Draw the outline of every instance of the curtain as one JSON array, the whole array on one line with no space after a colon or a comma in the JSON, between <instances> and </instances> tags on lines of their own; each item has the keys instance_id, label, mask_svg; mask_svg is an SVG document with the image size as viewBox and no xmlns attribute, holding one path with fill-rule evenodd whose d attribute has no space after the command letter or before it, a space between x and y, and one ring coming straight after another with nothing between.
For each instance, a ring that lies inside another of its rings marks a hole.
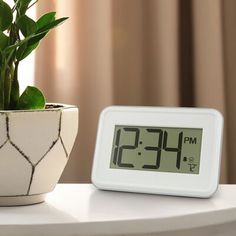
<instances>
[{"instance_id":1,"label":"curtain","mask_svg":"<svg viewBox=\"0 0 236 236\"><path fill-rule=\"evenodd\" d=\"M48 36L46 40L42 42L36 54L36 77L35 82L44 92L48 101L75 104L79 106L80 112L80 123L78 137L69 161L61 180L63 182L90 182L90 178L99 112L108 105L130 105L208 107L216 108L222 112L225 118L225 128L221 172L221 183L236 183L236 174L234 170L236 165L236 146L233 142L236 138L236 107L234 103L236 96L234 89L236 85L236 43L236 1L232 0L108 0L99 1L89 0L60 0L54 1L40 0L37 11L39 16L46 11L57 11L58 17L69 16L69 20Z\"/></svg>"}]
</instances>

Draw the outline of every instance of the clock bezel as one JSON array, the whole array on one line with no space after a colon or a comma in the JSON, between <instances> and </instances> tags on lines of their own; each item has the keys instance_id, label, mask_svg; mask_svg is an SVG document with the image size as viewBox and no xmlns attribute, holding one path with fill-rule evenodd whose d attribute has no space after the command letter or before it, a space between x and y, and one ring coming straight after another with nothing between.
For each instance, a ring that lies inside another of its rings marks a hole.
<instances>
[{"instance_id":1,"label":"clock bezel","mask_svg":"<svg viewBox=\"0 0 236 236\"><path fill-rule=\"evenodd\" d=\"M223 125L223 117L217 110L204 108L177 108L155 107L141 107L119 106L112 106L103 110L100 116L92 172L92 181L94 185L101 189L123 191L147 193L197 197L210 197L216 191L219 180L220 162ZM110 162L114 135L115 125L164 127L183 128L199 128L203 130L202 134L202 138L199 174L192 174L168 172L160 172L118 169L110 168Z\"/></svg>"}]
</instances>

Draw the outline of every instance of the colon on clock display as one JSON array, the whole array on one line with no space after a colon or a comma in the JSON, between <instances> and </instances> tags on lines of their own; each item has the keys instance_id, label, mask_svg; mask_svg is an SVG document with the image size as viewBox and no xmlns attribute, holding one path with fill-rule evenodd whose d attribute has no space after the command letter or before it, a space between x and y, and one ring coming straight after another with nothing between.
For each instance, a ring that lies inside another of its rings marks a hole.
<instances>
[{"instance_id":1,"label":"colon on clock display","mask_svg":"<svg viewBox=\"0 0 236 236\"><path fill-rule=\"evenodd\" d=\"M169 172L178 173L199 174L199 170L202 138L202 129L198 128L179 128L157 127L129 126L116 125L114 135L110 165L110 168L119 169L142 170L148 171Z\"/></svg>"}]
</instances>

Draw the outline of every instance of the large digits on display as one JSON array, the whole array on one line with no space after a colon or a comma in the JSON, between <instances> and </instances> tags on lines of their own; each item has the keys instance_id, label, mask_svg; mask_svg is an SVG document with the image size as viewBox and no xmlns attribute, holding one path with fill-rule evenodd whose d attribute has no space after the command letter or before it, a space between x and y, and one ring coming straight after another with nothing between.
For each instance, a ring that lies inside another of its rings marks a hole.
<instances>
[{"instance_id":1,"label":"large digits on display","mask_svg":"<svg viewBox=\"0 0 236 236\"><path fill-rule=\"evenodd\" d=\"M167 147L167 144L168 134L165 130L164 132L164 136L163 149L166 151L171 152L175 152L177 153L176 166L179 170L180 169L181 155L182 148L183 132L180 132L179 134L178 143L178 147L176 148L171 147Z\"/></svg>"},{"instance_id":2,"label":"large digits on display","mask_svg":"<svg viewBox=\"0 0 236 236\"><path fill-rule=\"evenodd\" d=\"M118 165L119 167L130 168L134 168L134 165L131 163L126 163L122 161L124 149L125 150L134 150L139 147L138 146L139 142L140 132L139 128L131 127L125 127L117 130L115 138L115 145L113 159L113 163L114 165ZM178 142L177 147L169 147L168 144L168 132L163 130L159 128L146 128L148 129L144 129L149 133L156 134L158 135L157 146L147 146L143 148L147 151L157 152L156 153L156 160L154 165L150 165L146 164L141 167L144 169L157 169L160 167L162 150L166 151L167 152L176 152L176 168L180 170L181 158L182 145L183 137L183 132L179 132L178 137ZM135 135L134 145L120 145L121 133L124 135L129 132L133 132Z\"/></svg>"},{"instance_id":3,"label":"large digits on display","mask_svg":"<svg viewBox=\"0 0 236 236\"><path fill-rule=\"evenodd\" d=\"M157 152L156 159L156 164L154 165L143 165L142 169L143 168L148 169L158 169L160 167L161 155L162 143L163 131L160 129L145 129L148 131L146 132L155 133L159 134L158 141L158 145L157 147L147 146L144 148L146 150L153 151Z\"/></svg>"}]
</instances>

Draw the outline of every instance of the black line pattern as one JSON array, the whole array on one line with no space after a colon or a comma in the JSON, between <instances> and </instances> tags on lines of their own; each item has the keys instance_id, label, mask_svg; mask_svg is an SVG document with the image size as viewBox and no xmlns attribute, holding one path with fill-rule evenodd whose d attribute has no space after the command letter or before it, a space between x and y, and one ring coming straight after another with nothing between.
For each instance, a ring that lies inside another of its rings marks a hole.
<instances>
[{"instance_id":1,"label":"black line pattern","mask_svg":"<svg viewBox=\"0 0 236 236\"><path fill-rule=\"evenodd\" d=\"M68 157L68 151L67 151L62 138L61 135L62 112L65 109L73 108L77 108L74 106L70 106L68 107L56 108L52 110L41 110L44 112L60 112L60 114L58 124L58 135L56 139L57 140L54 140L48 149L39 161L35 164L30 160L30 157L25 154L16 144L12 142L10 137L9 126L10 122L9 119L9 115L10 113L8 112L0 113L5 115L6 124L7 138L5 142L0 146L0 149L4 147L8 142L15 148L28 163L30 163L32 169L31 170L31 176L30 176L28 189L26 194L5 196L3 195L1 196L0 194L0 198L3 197L14 197L31 196L35 195L46 194L44 193L30 194L30 191L34 176L35 170L37 166L47 155L52 149L59 140L60 140L61 143L67 159ZM28 111L11 111L12 113L19 112L30 112ZM32 112L42 112L39 110L35 110L37 111L29 111Z\"/></svg>"},{"instance_id":2,"label":"black line pattern","mask_svg":"<svg viewBox=\"0 0 236 236\"><path fill-rule=\"evenodd\" d=\"M62 121L62 111L61 109L60 113L59 128L58 139L60 139L62 145L66 155L67 158L69 154L68 155L68 151L67 151L62 138L61 135ZM77 108L75 107L68 107L70 106L64 108L66 109Z\"/></svg>"},{"instance_id":3,"label":"black line pattern","mask_svg":"<svg viewBox=\"0 0 236 236\"><path fill-rule=\"evenodd\" d=\"M8 141L8 136L5 141L4 140L3 144L0 145L0 150ZM6 118L5 119L5 128L6 134L8 133L7 129L8 129L6 122ZM1 116L5 116L6 117L6 116L7 115L3 114L0 113ZM8 135L6 135L6 136L7 136Z\"/></svg>"},{"instance_id":4,"label":"black line pattern","mask_svg":"<svg viewBox=\"0 0 236 236\"><path fill-rule=\"evenodd\" d=\"M8 142L8 138L0 147L0 149Z\"/></svg>"},{"instance_id":5,"label":"black line pattern","mask_svg":"<svg viewBox=\"0 0 236 236\"><path fill-rule=\"evenodd\" d=\"M10 144L25 158L27 162L28 162L32 165L30 166L33 166L32 162L30 161L29 157L26 156L22 150L20 150L20 148L11 141L9 139Z\"/></svg>"},{"instance_id":6,"label":"black line pattern","mask_svg":"<svg viewBox=\"0 0 236 236\"><path fill-rule=\"evenodd\" d=\"M53 141L49 148L46 152L42 157L43 158L40 158L38 162L34 165L36 167L46 156L54 146L56 143L58 139L58 138L54 141Z\"/></svg>"},{"instance_id":7,"label":"black line pattern","mask_svg":"<svg viewBox=\"0 0 236 236\"><path fill-rule=\"evenodd\" d=\"M9 134L9 118L7 114L6 115L6 125L7 137L8 141L10 139Z\"/></svg>"},{"instance_id":8,"label":"black line pattern","mask_svg":"<svg viewBox=\"0 0 236 236\"><path fill-rule=\"evenodd\" d=\"M64 150L67 158L69 157L68 153L65 146L61 136L60 135L60 140Z\"/></svg>"},{"instance_id":9,"label":"black line pattern","mask_svg":"<svg viewBox=\"0 0 236 236\"><path fill-rule=\"evenodd\" d=\"M31 174L30 181L27 192L27 195L29 195L30 190L33 179L34 174L35 170L35 166L32 166L32 170Z\"/></svg>"}]
</instances>

